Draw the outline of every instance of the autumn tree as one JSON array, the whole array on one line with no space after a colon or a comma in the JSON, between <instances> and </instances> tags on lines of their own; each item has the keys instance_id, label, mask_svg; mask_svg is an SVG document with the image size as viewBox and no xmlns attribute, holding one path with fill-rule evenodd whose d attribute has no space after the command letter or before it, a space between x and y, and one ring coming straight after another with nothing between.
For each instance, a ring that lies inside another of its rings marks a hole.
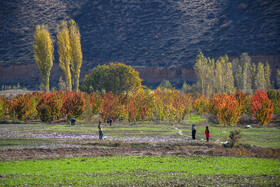
<instances>
[{"instance_id":1,"label":"autumn tree","mask_svg":"<svg viewBox=\"0 0 280 187\"><path fill-rule=\"evenodd\" d=\"M119 116L119 107L121 106L120 103L119 96L111 92L110 92L102 95L102 101L100 107L99 113L101 116L104 122L109 119L117 119Z\"/></svg>"},{"instance_id":2,"label":"autumn tree","mask_svg":"<svg viewBox=\"0 0 280 187\"><path fill-rule=\"evenodd\" d=\"M64 21L58 26L57 43L59 58L59 64L64 73L65 76L67 89L71 91L72 90L71 75L70 69L71 51L70 38L69 34L68 25L66 21Z\"/></svg>"},{"instance_id":3,"label":"autumn tree","mask_svg":"<svg viewBox=\"0 0 280 187\"><path fill-rule=\"evenodd\" d=\"M56 118L62 117L61 116L61 108L63 103L62 96L62 92L60 91L58 92L53 92L45 94L42 95L36 107L39 116L42 122L50 122Z\"/></svg>"},{"instance_id":4,"label":"autumn tree","mask_svg":"<svg viewBox=\"0 0 280 187\"><path fill-rule=\"evenodd\" d=\"M201 94L206 94L207 86L208 83L206 77L208 67L207 63L208 63L206 58L204 57L202 53L200 53L197 58L194 67L195 74L197 79L197 83L196 83L198 88L199 88Z\"/></svg>"},{"instance_id":5,"label":"autumn tree","mask_svg":"<svg viewBox=\"0 0 280 187\"><path fill-rule=\"evenodd\" d=\"M85 104L85 100L84 95L80 92L74 92L67 90L66 92L62 93L62 99L63 103L60 112L61 110L61 114L68 117L68 119L74 117L74 118L78 118L81 114L82 115L85 110L86 105Z\"/></svg>"},{"instance_id":6,"label":"autumn tree","mask_svg":"<svg viewBox=\"0 0 280 187\"><path fill-rule=\"evenodd\" d=\"M7 113L8 115L8 113L7 98L3 96L1 96L0 99L0 119L4 119L6 115Z\"/></svg>"},{"instance_id":7,"label":"autumn tree","mask_svg":"<svg viewBox=\"0 0 280 187\"><path fill-rule=\"evenodd\" d=\"M251 74L250 77L251 75L252 89L254 93L257 89L258 89L256 83L256 76L257 68L255 64L253 63L250 69Z\"/></svg>"},{"instance_id":8,"label":"autumn tree","mask_svg":"<svg viewBox=\"0 0 280 187\"><path fill-rule=\"evenodd\" d=\"M235 90L234 83L234 79L232 69L232 65L231 63L227 63L225 69L225 93L233 93Z\"/></svg>"},{"instance_id":9,"label":"autumn tree","mask_svg":"<svg viewBox=\"0 0 280 187\"><path fill-rule=\"evenodd\" d=\"M53 60L54 58L53 53L54 51L53 46L48 29L45 25L38 25L36 28L34 35L35 42L34 47L34 57L39 70L43 81L44 89L45 92L49 92L49 83L50 71L53 65Z\"/></svg>"},{"instance_id":10,"label":"autumn tree","mask_svg":"<svg viewBox=\"0 0 280 187\"><path fill-rule=\"evenodd\" d=\"M193 106L193 110L197 112L201 115L202 115L207 112L209 111L209 103L210 101L207 95L198 95L196 98L195 97L192 105Z\"/></svg>"},{"instance_id":11,"label":"autumn tree","mask_svg":"<svg viewBox=\"0 0 280 187\"><path fill-rule=\"evenodd\" d=\"M141 120L145 120L148 118L152 111L153 103L153 95L150 90L139 89L138 91L134 93L129 95L127 104L126 105L127 118L129 122L137 121Z\"/></svg>"},{"instance_id":12,"label":"autumn tree","mask_svg":"<svg viewBox=\"0 0 280 187\"><path fill-rule=\"evenodd\" d=\"M280 114L280 90L269 90L267 93L269 99L273 102L274 114Z\"/></svg>"},{"instance_id":13,"label":"autumn tree","mask_svg":"<svg viewBox=\"0 0 280 187\"><path fill-rule=\"evenodd\" d=\"M258 90L263 90L265 91L267 86L265 77L264 68L263 64L260 61L259 64L258 63L256 74L255 85Z\"/></svg>"},{"instance_id":14,"label":"autumn tree","mask_svg":"<svg viewBox=\"0 0 280 187\"><path fill-rule=\"evenodd\" d=\"M277 78L276 82L277 80L277 85L279 89L280 87L280 69L277 70L277 75L276 80Z\"/></svg>"},{"instance_id":15,"label":"autumn tree","mask_svg":"<svg viewBox=\"0 0 280 187\"><path fill-rule=\"evenodd\" d=\"M269 123L272 117L273 111L273 105L272 101L268 98L268 96L266 92L262 90L257 90L255 94L252 99L251 104L251 111L252 113L260 123L263 126Z\"/></svg>"},{"instance_id":16,"label":"autumn tree","mask_svg":"<svg viewBox=\"0 0 280 187\"><path fill-rule=\"evenodd\" d=\"M235 85L237 90L243 90L243 78L242 80L243 74L243 70L241 66L239 64L238 67L234 75L235 77Z\"/></svg>"},{"instance_id":17,"label":"autumn tree","mask_svg":"<svg viewBox=\"0 0 280 187\"><path fill-rule=\"evenodd\" d=\"M270 90L271 88L272 90L272 86L270 81L271 73L270 67L267 61L266 64L264 68L264 76L266 84L266 91Z\"/></svg>"},{"instance_id":18,"label":"autumn tree","mask_svg":"<svg viewBox=\"0 0 280 187\"><path fill-rule=\"evenodd\" d=\"M99 91L100 93L103 89L107 92L111 91L116 94L119 94L132 91L134 92L135 91L142 87L141 81L142 81L139 77L139 73L134 69L130 66L128 66L122 63L111 63L108 65L99 65L95 68L87 75L86 75L84 80L81 86L81 90L90 93L94 91Z\"/></svg>"},{"instance_id":19,"label":"autumn tree","mask_svg":"<svg viewBox=\"0 0 280 187\"><path fill-rule=\"evenodd\" d=\"M36 117L37 113L36 107L37 103L35 97L34 98L32 94L28 94L24 95L20 94L13 98L12 98L9 104L9 112L10 114L14 114L16 118L20 120L23 119L27 120L28 119L33 119Z\"/></svg>"},{"instance_id":20,"label":"autumn tree","mask_svg":"<svg viewBox=\"0 0 280 187\"><path fill-rule=\"evenodd\" d=\"M210 113L216 115L220 124L220 125L224 126L225 125L229 126L230 125L234 125L238 122L242 112L242 107L240 103L235 97L234 95L221 94L217 94L211 98L210 101L209 108L211 108Z\"/></svg>"},{"instance_id":21,"label":"autumn tree","mask_svg":"<svg viewBox=\"0 0 280 187\"><path fill-rule=\"evenodd\" d=\"M71 62L71 67L73 74L74 88L77 92L79 88L80 69L82 64L82 58L81 41L80 32L78 26L75 21L71 19L68 23L69 27L70 44Z\"/></svg>"}]
</instances>

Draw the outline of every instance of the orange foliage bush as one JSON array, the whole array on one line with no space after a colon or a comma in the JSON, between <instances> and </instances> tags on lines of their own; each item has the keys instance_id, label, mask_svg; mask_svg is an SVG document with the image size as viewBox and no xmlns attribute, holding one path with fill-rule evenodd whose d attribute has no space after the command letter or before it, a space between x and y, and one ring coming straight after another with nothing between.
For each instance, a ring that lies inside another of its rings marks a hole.
<instances>
[{"instance_id":1,"label":"orange foliage bush","mask_svg":"<svg viewBox=\"0 0 280 187\"><path fill-rule=\"evenodd\" d=\"M113 119L117 119L119 115L119 109L120 105L119 96L117 94L113 94L111 91L110 93L106 93L102 95L102 102L101 104L99 113L104 121L104 122L109 119L111 118Z\"/></svg>"},{"instance_id":2,"label":"orange foliage bush","mask_svg":"<svg viewBox=\"0 0 280 187\"><path fill-rule=\"evenodd\" d=\"M251 99L250 95L249 97L247 93L243 93L243 92L239 90L240 91L236 91L234 94L234 96L238 101L239 103L242 107L242 113L246 113L248 115L252 114L251 113L250 105L251 103Z\"/></svg>"},{"instance_id":3,"label":"orange foliage bush","mask_svg":"<svg viewBox=\"0 0 280 187\"><path fill-rule=\"evenodd\" d=\"M251 111L252 113L260 123L261 125L265 125L269 123L272 117L273 111L273 104L271 100L268 97L266 92L261 90L257 90L252 99L251 104Z\"/></svg>"},{"instance_id":4,"label":"orange foliage bush","mask_svg":"<svg viewBox=\"0 0 280 187\"><path fill-rule=\"evenodd\" d=\"M208 112L209 108L209 104L210 100L207 95L201 95L197 96L194 100L193 103L192 107L193 106L194 111L198 112L200 115L205 114L203 113Z\"/></svg>"},{"instance_id":5,"label":"orange foliage bush","mask_svg":"<svg viewBox=\"0 0 280 187\"><path fill-rule=\"evenodd\" d=\"M60 117L61 115L60 111L63 103L62 96L62 92L53 92L51 93L46 93L42 95L40 100L37 105L36 109L37 109L40 119L44 122L49 122L54 119Z\"/></svg>"},{"instance_id":6,"label":"orange foliage bush","mask_svg":"<svg viewBox=\"0 0 280 187\"><path fill-rule=\"evenodd\" d=\"M63 103L61 109L61 114L65 116L77 118L85 111L85 107L86 107L85 103L85 99L82 93L80 92L76 92L68 90L61 94L62 96Z\"/></svg>"},{"instance_id":7,"label":"orange foliage bush","mask_svg":"<svg viewBox=\"0 0 280 187\"><path fill-rule=\"evenodd\" d=\"M237 123L241 115L242 111L242 106L237 99L236 99L234 95L216 94L211 98L209 108L211 113L217 116L218 120L221 125L233 125Z\"/></svg>"},{"instance_id":8,"label":"orange foliage bush","mask_svg":"<svg viewBox=\"0 0 280 187\"><path fill-rule=\"evenodd\" d=\"M36 95L34 94L29 94L31 93L24 95L20 94L13 98L8 102L9 108L9 113L12 117L14 115L17 119L21 120L22 119L26 119L24 120L35 118L37 115L36 105L37 105Z\"/></svg>"}]
</instances>

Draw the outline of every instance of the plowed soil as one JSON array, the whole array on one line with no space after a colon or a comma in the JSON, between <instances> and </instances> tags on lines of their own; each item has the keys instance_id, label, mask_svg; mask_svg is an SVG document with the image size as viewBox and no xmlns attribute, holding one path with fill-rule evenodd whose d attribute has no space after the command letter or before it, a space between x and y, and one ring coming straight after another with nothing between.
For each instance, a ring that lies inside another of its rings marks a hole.
<instances>
[{"instance_id":1,"label":"plowed soil","mask_svg":"<svg viewBox=\"0 0 280 187\"><path fill-rule=\"evenodd\" d=\"M153 145L149 146L133 147L128 144L124 144L117 147L105 147L92 145L80 147L56 148L26 148L4 149L0 149L0 160L3 161L19 160L42 159L60 158L77 157L86 157L109 156L135 156L150 155L165 156L169 155L188 156L204 155L213 156L223 156L246 157L251 157L274 158L280 158L280 149L258 148L225 148L216 146L214 143L203 143L203 145L193 144L186 145L182 144Z\"/></svg>"}]
</instances>

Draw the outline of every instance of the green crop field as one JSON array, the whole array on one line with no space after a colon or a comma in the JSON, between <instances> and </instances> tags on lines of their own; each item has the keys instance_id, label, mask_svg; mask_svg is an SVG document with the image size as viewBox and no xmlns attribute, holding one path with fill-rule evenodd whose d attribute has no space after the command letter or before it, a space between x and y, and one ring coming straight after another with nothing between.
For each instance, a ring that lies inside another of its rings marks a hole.
<instances>
[{"instance_id":1,"label":"green crop field","mask_svg":"<svg viewBox=\"0 0 280 187\"><path fill-rule=\"evenodd\" d=\"M3 186L10 185L14 186L25 185L72 185L76 186L81 185L107 186L116 185L150 185L163 186L171 184L178 185L250 185L280 185L280 164L279 160L273 159L251 158L217 157L184 157L168 156L164 157L154 156L136 156L114 157L78 158L59 159L49 160L34 160L24 161L0 162L0 173L1 177L0 184Z\"/></svg>"}]
</instances>

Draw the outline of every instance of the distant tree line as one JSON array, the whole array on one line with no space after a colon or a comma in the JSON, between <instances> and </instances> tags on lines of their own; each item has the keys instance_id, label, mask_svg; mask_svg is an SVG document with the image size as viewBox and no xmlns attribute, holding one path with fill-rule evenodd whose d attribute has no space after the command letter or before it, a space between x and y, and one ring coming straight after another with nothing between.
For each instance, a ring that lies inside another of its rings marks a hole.
<instances>
[{"instance_id":1,"label":"distant tree line","mask_svg":"<svg viewBox=\"0 0 280 187\"><path fill-rule=\"evenodd\" d=\"M233 59L231 63L227 55L226 55L216 60L214 59L204 57L201 52L197 57L194 69L196 75L197 81L193 88L201 94L210 96L219 93L232 93L236 91L236 90L240 90L246 93L251 94L258 90L262 90L267 91L272 89L271 81L270 79L271 75L271 71L268 63L264 64L260 62L257 66L253 63L251 63L251 58L248 54L244 53L238 58Z\"/></svg>"}]
</instances>

